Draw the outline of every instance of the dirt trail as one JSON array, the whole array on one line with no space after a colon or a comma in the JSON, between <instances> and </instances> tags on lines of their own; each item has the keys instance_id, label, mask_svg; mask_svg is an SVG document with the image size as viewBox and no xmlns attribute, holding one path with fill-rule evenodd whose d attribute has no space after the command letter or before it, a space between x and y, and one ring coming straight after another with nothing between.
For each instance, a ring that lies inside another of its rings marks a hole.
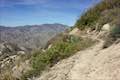
<instances>
[{"instance_id":1,"label":"dirt trail","mask_svg":"<svg viewBox=\"0 0 120 80\"><path fill-rule=\"evenodd\" d=\"M120 44L115 44L108 48L103 50L101 47L102 47L103 43L104 42L101 42L92 47L88 49L81 51L77 53L73 56L67 59L65 59L59 62L54 66L50 69L50 71L43 72L43 74L38 78L33 80L120 80Z\"/></svg>"}]
</instances>

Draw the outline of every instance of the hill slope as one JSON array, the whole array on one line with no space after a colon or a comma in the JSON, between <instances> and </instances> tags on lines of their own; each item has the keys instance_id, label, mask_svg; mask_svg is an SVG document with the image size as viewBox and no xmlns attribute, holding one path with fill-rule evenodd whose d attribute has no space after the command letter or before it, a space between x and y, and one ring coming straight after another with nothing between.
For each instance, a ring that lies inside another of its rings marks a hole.
<instances>
[{"instance_id":1,"label":"hill slope","mask_svg":"<svg viewBox=\"0 0 120 80\"><path fill-rule=\"evenodd\" d=\"M119 69L120 61L120 57L119 59L120 53L119 54L120 50L120 43L116 45L115 43L113 46L112 46L106 49L102 50L101 48L103 44L103 42L101 42L92 47L86 50L78 52L73 56L67 59L63 60L58 63L47 72L44 72L40 78L34 79L35 80L119 80L120 78L120 67Z\"/></svg>"},{"instance_id":2,"label":"hill slope","mask_svg":"<svg viewBox=\"0 0 120 80\"><path fill-rule=\"evenodd\" d=\"M77 21L75 25L77 27L82 30L85 30L87 28L88 30L88 28L90 29L91 27L91 30L95 30L95 29L99 31L103 25L108 23L115 24L119 24L120 18L120 0L100 0L102 1L89 9L84 13L83 13Z\"/></svg>"}]
</instances>

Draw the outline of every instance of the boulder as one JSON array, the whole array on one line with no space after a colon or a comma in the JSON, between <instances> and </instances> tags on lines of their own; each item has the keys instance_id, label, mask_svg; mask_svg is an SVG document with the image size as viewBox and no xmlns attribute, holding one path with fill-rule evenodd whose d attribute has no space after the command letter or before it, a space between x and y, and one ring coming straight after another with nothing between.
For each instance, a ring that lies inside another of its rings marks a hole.
<instances>
[{"instance_id":1,"label":"boulder","mask_svg":"<svg viewBox=\"0 0 120 80\"><path fill-rule=\"evenodd\" d=\"M17 54L25 54L25 52L23 51L18 51Z\"/></svg>"},{"instance_id":2,"label":"boulder","mask_svg":"<svg viewBox=\"0 0 120 80\"><path fill-rule=\"evenodd\" d=\"M78 28L74 28L69 34L70 35L79 35L80 34L80 30Z\"/></svg>"},{"instance_id":3,"label":"boulder","mask_svg":"<svg viewBox=\"0 0 120 80\"><path fill-rule=\"evenodd\" d=\"M102 31L108 31L109 32L111 27L110 24L106 23L108 24L104 24L102 28Z\"/></svg>"}]
</instances>

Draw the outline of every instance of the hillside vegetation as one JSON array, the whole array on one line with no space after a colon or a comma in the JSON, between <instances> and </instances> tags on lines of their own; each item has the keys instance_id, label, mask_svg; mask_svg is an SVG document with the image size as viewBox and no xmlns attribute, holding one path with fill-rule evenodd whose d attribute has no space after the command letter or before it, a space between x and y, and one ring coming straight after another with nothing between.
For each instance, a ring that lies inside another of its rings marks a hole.
<instances>
[{"instance_id":1,"label":"hillside vegetation","mask_svg":"<svg viewBox=\"0 0 120 80\"><path fill-rule=\"evenodd\" d=\"M102 1L89 9L83 14L82 15L77 21L75 25L77 27L82 30L86 29L87 28L91 28L92 30L96 29L96 25L100 28L97 28L99 31L104 24L113 22L120 21L120 0L102 0Z\"/></svg>"}]
</instances>

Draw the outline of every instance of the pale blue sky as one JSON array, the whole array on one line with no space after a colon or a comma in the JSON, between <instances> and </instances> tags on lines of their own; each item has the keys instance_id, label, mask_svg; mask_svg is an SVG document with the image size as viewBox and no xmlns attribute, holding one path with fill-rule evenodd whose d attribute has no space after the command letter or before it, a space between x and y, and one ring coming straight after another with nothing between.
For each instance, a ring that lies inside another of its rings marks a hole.
<instances>
[{"instance_id":1,"label":"pale blue sky","mask_svg":"<svg viewBox=\"0 0 120 80\"><path fill-rule=\"evenodd\" d=\"M36 25L48 23L59 23L63 24L70 25L70 26L75 24L76 20L79 18L80 14L84 12L89 7L100 1L101 0L0 0L0 25L11 26L29 25Z\"/></svg>"}]
</instances>

